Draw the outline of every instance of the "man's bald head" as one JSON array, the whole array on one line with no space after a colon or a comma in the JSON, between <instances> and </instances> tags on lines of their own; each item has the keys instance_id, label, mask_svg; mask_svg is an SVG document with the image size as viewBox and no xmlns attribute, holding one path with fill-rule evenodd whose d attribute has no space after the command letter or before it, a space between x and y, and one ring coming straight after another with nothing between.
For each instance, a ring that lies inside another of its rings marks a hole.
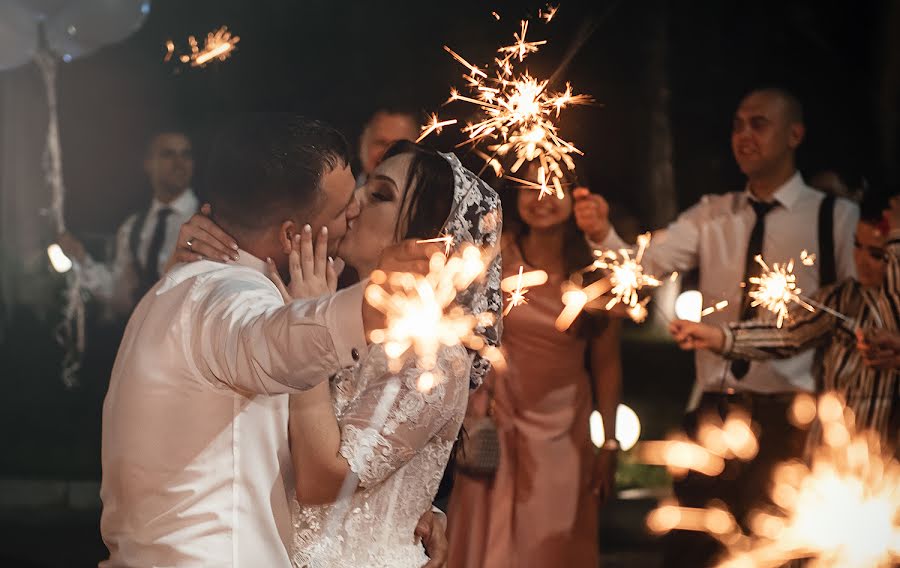
<instances>
[{"instance_id":1,"label":"man's bald head","mask_svg":"<svg viewBox=\"0 0 900 568\"><path fill-rule=\"evenodd\" d=\"M753 90L746 94L742 102L755 95L774 99L778 102L788 122L792 124L804 124L804 109L802 103L793 93L786 89L779 87L761 87Z\"/></svg>"}]
</instances>

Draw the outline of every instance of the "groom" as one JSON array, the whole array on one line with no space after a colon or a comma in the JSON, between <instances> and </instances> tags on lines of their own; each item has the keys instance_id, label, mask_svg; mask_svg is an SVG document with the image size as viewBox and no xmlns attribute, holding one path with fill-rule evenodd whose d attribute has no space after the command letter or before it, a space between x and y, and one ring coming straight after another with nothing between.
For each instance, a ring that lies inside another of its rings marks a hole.
<instances>
[{"instance_id":1,"label":"groom","mask_svg":"<svg viewBox=\"0 0 900 568\"><path fill-rule=\"evenodd\" d=\"M293 481L288 443L288 393L305 390L323 381L358 358L369 332L380 325L380 315L362 300L363 288L358 285L329 296L286 303L265 273L267 256L285 273L292 238L306 229L317 235L327 226L329 240L338 241L346 230L348 204L355 215L348 146L340 134L325 124L290 115L246 115L225 128L214 149L210 166L211 199L218 222L242 244L238 260L228 265L205 260L177 266L141 300L130 320L117 357L103 409L101 533L111 556L102 566L243 566L290 567L289 546L292 532L289 496ZM423 254L401 245L385 252L381 265L394 271L421 266ZM425 526L426 543L444 549L443 529Z\"/></svg>"}]
</instances>

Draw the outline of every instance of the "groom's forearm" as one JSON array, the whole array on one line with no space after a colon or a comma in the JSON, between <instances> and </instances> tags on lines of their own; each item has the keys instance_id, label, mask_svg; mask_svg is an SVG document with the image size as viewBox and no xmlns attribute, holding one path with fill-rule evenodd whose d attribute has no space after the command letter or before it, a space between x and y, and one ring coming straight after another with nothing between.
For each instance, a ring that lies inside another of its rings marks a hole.
<instances>
[{"instance_id":1,"label":"groom's forearm","mask_svg":"<svg viewBox=\"0 0 900 568\"><path fill-rule=\"evenodd\" d=\"M192 345L188 351L200 375L213 384L258 394L275 394L300 392L321 383L344 367L352 365L365 345L360 312L362 293L360 289L349 289L330 296L306 300L298 300L285 305L273 286L272 291L225 283L191 312L195 332L191 336Z\"/></svg>"}]
</instances>

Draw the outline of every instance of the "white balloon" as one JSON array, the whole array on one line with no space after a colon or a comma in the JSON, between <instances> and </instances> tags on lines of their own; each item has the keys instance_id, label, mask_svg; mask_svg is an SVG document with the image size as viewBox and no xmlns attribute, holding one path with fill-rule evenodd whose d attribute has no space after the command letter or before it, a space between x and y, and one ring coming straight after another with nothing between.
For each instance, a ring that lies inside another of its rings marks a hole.
<instances>
[{"instance_id":1,"label":"white balloon","mask_svg":"<svg viewBox=\"0 0 900 568\"><path fill-rule=\"evenodd\" d=\"M48 43L52 50L66 61L86 55L104 46L123 40L140 28L150 10L150 0L70 0L57 14L48 20L45 28Z\"/></svg>"},{"instance_id":2,"label":"white balloon","mask_svg":"<svg viewBox=\"0 0 900 568\"><path fill-rule=\"evenodd\" d=\"M37 21L32 13L17 0L0 0L0 71L15 68L30 61L34 55L38 45Z\"/></svg>"}]
</instances>

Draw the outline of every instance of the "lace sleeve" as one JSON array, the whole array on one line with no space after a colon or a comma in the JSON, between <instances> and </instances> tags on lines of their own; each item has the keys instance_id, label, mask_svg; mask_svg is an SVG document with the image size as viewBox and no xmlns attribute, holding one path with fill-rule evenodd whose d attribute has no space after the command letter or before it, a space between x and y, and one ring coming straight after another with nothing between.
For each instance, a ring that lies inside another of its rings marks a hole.
<instances>
[{"instance_id":1,"label":"lace sleeve","mask_svg":"<svg viewBox=\"0 0 900 568\"><path fill-rule=\"evenodd\" d=\"M380 483L421 451L429 441L437 436L451 444L457 436L466 407L470 360L464 348L457 346L442 349L434 375L440 379L427 393L417 390L417 382L422 370L409 361L397 374L389 372L383 350L379 347L373 347L366 362L361 368L364 390L351 404L341 418L341 456L347 460L351 469L358 477L363 488ZM372 418L387 386L396 377L399 381L399 389L383 424L372 424Z\"/></svg>"}]
</instances>

